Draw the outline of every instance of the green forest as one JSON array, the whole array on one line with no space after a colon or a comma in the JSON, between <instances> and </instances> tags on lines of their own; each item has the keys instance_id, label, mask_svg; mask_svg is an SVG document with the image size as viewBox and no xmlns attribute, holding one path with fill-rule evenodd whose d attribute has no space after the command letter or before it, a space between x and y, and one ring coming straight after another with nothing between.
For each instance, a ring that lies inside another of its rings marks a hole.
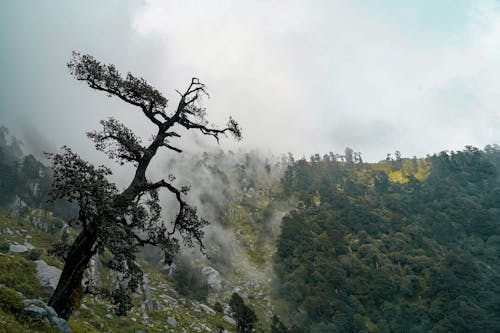
<instances>
[{"instance_id":1,"label":"green forest","mask_svg":"<svg viewBox=\"0 0 500 333\"><path fill-rule=\"evenodd\" d=\"M500 328L500 195L500 150L498 146L487 146L484 151L471 147L455 152L442 152L423 159L403 159L398 152L395 159L390 158L375 164L358 162L346 153L345 161L338 161L333 155L314 156L308 161L302 158L289 166L282 181L285 194L298 197L299 206L284 218L275 256L275 264L280 280L278 296L290 303L291 317L297 332L498 332Z\"/></svg>"}]
</instances>

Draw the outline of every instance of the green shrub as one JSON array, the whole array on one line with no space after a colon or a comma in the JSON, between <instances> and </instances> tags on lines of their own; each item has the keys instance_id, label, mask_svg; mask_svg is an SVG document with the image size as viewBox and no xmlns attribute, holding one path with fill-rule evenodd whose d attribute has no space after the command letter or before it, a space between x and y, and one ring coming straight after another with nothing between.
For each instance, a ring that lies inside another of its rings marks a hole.
<instances>
[{"instance_id":1,"label":"green shrub","mask_svg":"<svg viewBox=\"0 0 500 333\"><path fill-rule=\"evenodd\" d=\"M42 254L42 251L39 249L33 249L27 252L26 252L24 257L29 260L34 261L39 260Z\"/></svg>"},{"instance_id":2,"label":"green shrub","mask_svg":"<svg viewBox=\"0 0 500 333\"><path fill-rule=\"evenodd\" d=\"M53 219L51 222L51 229L58 230L62 229L63 228L65 224L63 220L59 219Z\"/></svg>"},{"instance_id":3,"label":"green shrub","mask_svg":"<svg viewBox=\"0 0 500 333\"><path fill-rule=\"evenodd\" d=\"M0 288L0 308L5 311L7 312L14 313L19 313L23 308L23 303L14 290L7 288Z\"/></svg>"},{"instance_id":4,"label":"green shrub","mask_svg":"<svg viewBox=\"0 0 500 333\"><path fill-rule=\"evenodd\" d=\"M0 241L0 252L4 252L5 253L9 251L9 243L5 241L1 240L3 241Z\"/></svg>"},{"instance_id":5,"label":"green shrub","mask_svg":"<svg viewBox=\"0 0 500 333\"><path fill-rule=\"evenodd\" d=\"M27 327L17 321L15 315L6 311L4 311L0 309L0 321L1 325L0 328L0 332L5 333L3 332L14 333L24 333L27 331Z\"/></svg>"},{"instance_id":6,"label":"green shrub","mask_svg":"<svg viewBox=\"0 0 500 333\"><path fill-rule=\"evenodd\" d=\"M221 303L220 302L216 302L213 307L214 310L219 313L223 313L223 307Z\"/></svg>"},{"instance_id":7,"label":"green shrub","mask_svg":"<svg viewBox=\"0 0 500 333\"><path fill-rule=\"evenodd\" d=\"M181 295L193 298L202 301L207 299L209 288L208 282L204 278L200 267L196 267L186 261L187 262L179 262L177 267L173 275L174 282L175 284L175 288Z\"/></svg>"},{"instance_id":8,"label":"green shrub","mask_svg":"<svg viewBox=\"0 0 500 333\"><path fill-rule=\"evenodd\" d=\"M254 311L244 303L244 301L239 294L233 293L229 304L234 317L237 323L237 331L240 333L248 333L253 331L255 324L258 320L256 315Z\"/></svg>"}]
</instances>

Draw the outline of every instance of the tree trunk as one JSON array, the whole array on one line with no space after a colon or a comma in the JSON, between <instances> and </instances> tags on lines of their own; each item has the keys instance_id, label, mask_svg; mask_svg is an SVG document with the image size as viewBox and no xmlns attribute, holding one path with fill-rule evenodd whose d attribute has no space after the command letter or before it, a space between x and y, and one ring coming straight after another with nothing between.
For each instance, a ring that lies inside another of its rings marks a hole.
<instances>
[{"instance_id":1,"label":"tree trunk","mask_svg":"<svg viewBox=\"0 0 500 333\"><path fill-rule=\"evenodd\" d=\"M53 294L49 302L49 306L53 307L59 316L67 320L71 315L74 309L79 305L82 294L82 281L85 270L88 266L90 260L95 253L94 246L97 239L95 233L83 230L78 236L72 246L67 258L56 289Z\"/></svg>"}]
</instances>

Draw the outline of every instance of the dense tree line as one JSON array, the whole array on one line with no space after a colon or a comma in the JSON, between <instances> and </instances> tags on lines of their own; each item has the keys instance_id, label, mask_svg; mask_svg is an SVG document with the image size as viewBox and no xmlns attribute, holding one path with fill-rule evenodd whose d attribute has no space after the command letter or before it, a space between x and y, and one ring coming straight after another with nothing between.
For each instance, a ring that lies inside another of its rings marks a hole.
<instances>
[{"instance_id":1,"label":"dense tree line","mask_svg":"<svg viewBox=\"0 0 500 333\"><path fill-rule=\"evenodd\" d=\"M289 303L293 313L288 316L288 326L296 325L297 332L500 332L500 288L497 283L500 277L500 150L498 146L487 146L484 151L472 147L456 152L442 152L422 160L402 159L400 154L376 164L332 159L329 155L309 160L301 159L290 165L283 179L284 192L300 199L298 207L284 218L275 260L280 283L278 295ZM421 177L423 165L431 165L425 177Z\"/></svg>"}]
</instances>

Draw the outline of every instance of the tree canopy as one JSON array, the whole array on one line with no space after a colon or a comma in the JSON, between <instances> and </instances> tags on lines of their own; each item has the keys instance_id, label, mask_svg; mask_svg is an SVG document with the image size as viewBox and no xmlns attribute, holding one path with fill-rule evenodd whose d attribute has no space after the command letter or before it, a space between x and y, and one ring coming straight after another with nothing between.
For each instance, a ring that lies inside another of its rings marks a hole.
<instances>
[{"instance_id":1,"label":"tree canopy","mask_svg":"<svg viewBox=\"0 0 500 333\"><path fill-rule=\"evenodd\" d=\"M496 145L483 150L471 147L455 152L442 152L424 159L403 159L398 152L396 158L374 164L345 162L330 158L299 160L290 165L283 180L284 192L300 200L297 208L284 217L275 257L275 265L280 282L278 297L287 301L294 310L287 314L287 321L300 327L299 331L328 332L497 332L500 326L499 303L500 290L496 282L500 277L499 245L500 215L499 187L500 151Z\"/></svg>"}]
</instances>

